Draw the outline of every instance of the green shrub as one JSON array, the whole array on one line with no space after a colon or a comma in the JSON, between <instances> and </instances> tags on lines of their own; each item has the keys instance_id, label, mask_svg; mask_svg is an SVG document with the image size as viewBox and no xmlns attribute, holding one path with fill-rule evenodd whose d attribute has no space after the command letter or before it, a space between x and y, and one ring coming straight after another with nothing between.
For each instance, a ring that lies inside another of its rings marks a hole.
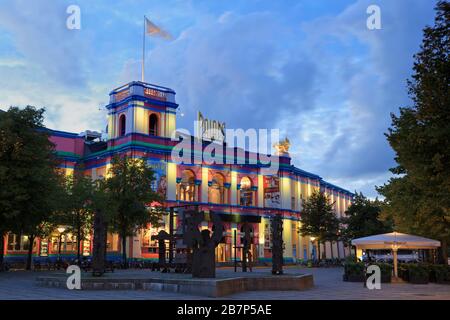
<instances>
[{"instance_id":1,"label":"green shrub","mask_svg":"<svg viewBox=\"0 0 450 320\"><path fill-rule=\"evenodd\" d=\"M430 265L428 266L429 274L429 280L434 282L441 283L445 281L448 277L449 270L448 266L444 265Z\"/></svg>"},{"instance_id":2,"label":"green shrub","mask_svg":"<svg viewBox=\"0 0 450 320\"><path fill-rule=\"evenodd\" d=\"M391 277L392 273L393 267L391 264L387 263L378 263L374 264L377 265L380 269L382 278L383 277Z\"/></svg>"},{"instance_id":3,"label":"green shrub","mask_svg":"<svg viewBox=\"0 0 450 320\"><path fill-rule=\"evenodd\" d=\"M404 280L407 281L409 281L409 266L412 264L399 264L398 267L398 276Z\"/></svg>"},{"instance_id":4,"label":"green shrub","mask_svg":"<svg viewBox=\"0 0 450 320\"><path fill-rule=\"evenodd\" d=\"M344 266L344 271L347 276L363 276L364 274L364 263L358 262L346 262Z\"/></svg>"},{"instance_id":5,"label":"green shrub","mask_svg":"<svg viewBox=\"0 0 450 320\"><path fill-rule=\"evenodd\" d=\"M409 277L409 281L413 283L428 283L429 279L429 274L427 266L418 264L411 264L408 269Z\"/></svg>"},{"instance_id":6,"label":"green shrub","mask_svg":"<svg viewBox=\"0 0 450 320\"><path fill-rule=\"evenodd\" d=\"M355 263L356 261L356 256L354 255L350 255L346 257L345 256L344 262L347 263Z\"/></svg>"}]
</instances>

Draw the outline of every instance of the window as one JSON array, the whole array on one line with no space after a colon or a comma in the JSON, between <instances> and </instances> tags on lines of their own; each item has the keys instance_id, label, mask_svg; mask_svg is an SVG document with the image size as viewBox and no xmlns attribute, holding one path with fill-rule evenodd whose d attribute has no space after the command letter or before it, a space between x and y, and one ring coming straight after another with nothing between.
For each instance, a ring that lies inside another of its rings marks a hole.
<instances>
[{"instance_id":1,"label":"window","mask_svg":"<svg viewBox=\"0 0 450 320\"><path fill-rule=\"evenodd\" d=\"M149 118L149 135L153 136L157 136L158 134L158 118L156 114L151 114Z\"/></svg>"},{"instance_id":2,"label":"window","mask_svg":"<svg viewBox=\"0 0 450 320\"><path fill-rule=\"evenodd\" d=\"M179 200L186 201L195 201L195 176L193 172L189 170L184 170L182 173L182 177L180 185L180 191Z\"/></svg>"},{"instance_id":3,"label":"window","mask_svg":"<svg viewBox=\"0 0 450 320\"><path fill-rule=\"evenodd\" d=\"M119 134L120 136L124 136L126 131L126 117L123 113L119 118Z\"/></svg>"},{"instance_id":4,"label":"window","mask_svg":"<svg viewBox=\"0 0 450 320\"><path fill-rule=\"evenodd\" d=\"M240 182L240 205L245 206L251 206L253 203L253 191L251 190L252 184L250 178L246 177L243 177Z\"/></svg>"},{"instance_id":5,"label":"window","mask_svg":"<svg viewBox=\"0 0 450 320\"><path fill-rule=\"evenodd\" d=\"M29 249L29 241L28 236L21 236L13 234L9 234L8 236L8 240L7 245L8 251L25 251Z\"/></svg>"},{"instance_id":6,"label":"window","mask_svg":"<svg viewBox=\"0 0 450 320\"><path fill-rule=\"evenodd\" d=\"M77 243L76 236L69 233L70 234L64 234L60 236L55 236L51 237L52 249L53 252L76 252L77 250ZM60 244L61 248L58 248Z\"/></svg>"},{"instance_id":7,"label":"window","mask_svg":"<svg viewBox=\"0 0 450 320\"><path fill-rule=\"evenodd\" d=\"M211 186L209 188L209 202L221 204L224 203L224 177L220 174L215 174L211 182Z\"/></svg>"}]
</instances>

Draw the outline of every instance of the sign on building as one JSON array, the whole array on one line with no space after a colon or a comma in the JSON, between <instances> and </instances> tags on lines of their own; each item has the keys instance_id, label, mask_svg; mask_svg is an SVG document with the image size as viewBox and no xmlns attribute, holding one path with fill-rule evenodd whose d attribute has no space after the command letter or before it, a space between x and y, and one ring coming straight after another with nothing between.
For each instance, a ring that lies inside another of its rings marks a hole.
<instances>
[{"instance_id":1,"label":"sign on building","mask_svg":"<svg viewBox=\"0 0 450 320\"><path fill-rule=\"evenodd\" d=\"M270 208L281 208L281 199L279 181L279 177L276 175L271 175L269 176L264 176L264 206Z\"/></svg>"},{"instance_id":2,"label":"sign on building","mask_svg":"<svg viewBox=\"0 0 450 320\"><path fill-rule=\"evenodd\" d=\"M211 120L204 117L201 112L198 112L198 118L196 122L196 137L201 140L205 140L219 142L221 143L225 141L225 123L214 120Z\"/></svg>"},{"instance_id":3,"label":"sign on building","mask_svg":"<svg viewBox=\"0 0 450 320\"><path fill-rule=\"evenodd\" d=\"M156 192L165 199L166 199L167 193L167 165L164 161L160 160L147 160L147 163L149 167L151 167L154 172L155 179L152 183L152 187L151 185L152 190Z\"/></svg>"}]
</instances>

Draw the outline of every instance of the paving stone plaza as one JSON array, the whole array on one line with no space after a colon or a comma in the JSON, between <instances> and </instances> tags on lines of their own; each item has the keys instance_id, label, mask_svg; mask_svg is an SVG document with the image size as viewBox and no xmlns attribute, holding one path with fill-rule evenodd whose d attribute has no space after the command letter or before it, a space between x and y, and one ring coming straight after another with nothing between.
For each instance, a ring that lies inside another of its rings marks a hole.
<instances>
[{"instance_id":1,"label":"paving stone plaza","mask_svg":"<svg viewBox=\"0 0 450 320\"><path fill-rule=\"evenodd\" d=\"M315 286L311 289L303 291L250 291L229 295L223 299L237 299L270 300L274 299L287 300L316 300L320 299L357 300L368 300L372 299L379 300L408 300L412 299L423 300L450 300L450 285L442 285L431 283L424 285L415 285L407 283L395 284L382 284L381 290L369 290L363 287L363 283L354 283L342 281L343 268L316 268L286 267L287 273L313 273ZM50 275L55 273L46 271L36 272L14 271L0 273L0 300L39 300L56 299L79 300L123 299L138 300L171 299L177 300L186 299L209 299L201 296L164 292L137 290L116 290L80 291L56 288L47 288L36 286L36 276ZM130 270L122 271L118 270L115 275L119 277L142 277L153 273L147 270ZM222 268L217 270L219 276L236 276L232 268ZM255 268L252 274L270 274L269 268Z\"/></svg>"}]
</instances>

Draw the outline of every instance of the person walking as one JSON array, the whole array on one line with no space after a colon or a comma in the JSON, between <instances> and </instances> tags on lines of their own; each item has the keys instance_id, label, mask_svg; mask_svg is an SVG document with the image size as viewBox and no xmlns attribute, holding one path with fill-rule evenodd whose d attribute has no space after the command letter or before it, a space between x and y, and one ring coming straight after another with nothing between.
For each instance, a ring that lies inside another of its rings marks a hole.
<instances>
[{"instance_id":1,"label":"person walking","mask_svg":"<svg viewBox=\"0 0 450 320\"><path fill-rule=\"evenodd\" d=\"M252 271L252 253L249 251L248 250L247 257L247 262L248 260L247 264L250 271L251 273Z\"/></svg>"}]
</instances>

